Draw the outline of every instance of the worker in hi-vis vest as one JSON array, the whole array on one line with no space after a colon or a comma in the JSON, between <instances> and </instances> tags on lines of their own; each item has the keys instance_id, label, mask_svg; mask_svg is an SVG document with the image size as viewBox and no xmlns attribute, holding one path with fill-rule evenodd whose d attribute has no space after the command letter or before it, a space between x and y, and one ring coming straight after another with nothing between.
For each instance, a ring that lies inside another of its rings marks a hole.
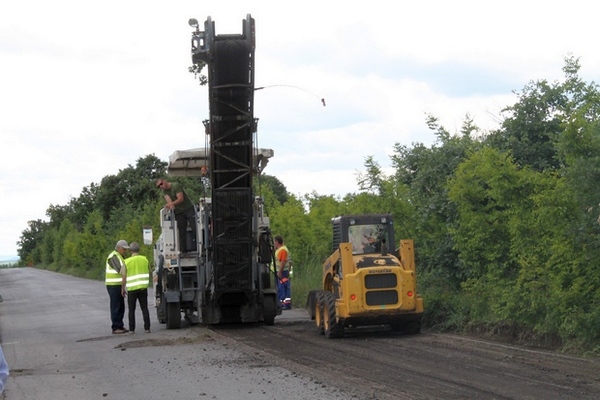
<instances>
[{"instance_id":1,"label":"worker in hi-vis vest","mask_svg":"<svg viewBox=\"0 0 600 400\"><path fill-rule=\"evenodd\" d=\"M131 256L125 260L126 267L126 271L122 279L122 295L127 297L128 304L129 332L133 334L136 328L135 314L137 301L139 303L143 318L145 332L150 334L150 319L148 307L148 288L150 284L149 263L146 257L139 254L140 248L138 242L132 242L130 245Z\"/></svg>"},{"instance_id":2,"label":"worker in hi-vis vest","mask_svg":"<svg viewBox=\"0 0 600 400\"><path fill-rule=\"evenodd\" d=\"M125 272L125 266L124 257L129 246L126 240L119 240L115 246L115 250L110 253L106 260L105 281L110 300L110 304L111 326L113 334L120 334L128 332L124 327L123 319L125 310L125 304L121 289L122 285L122 276Z\"/></svg>"},{"instance_id":3,"label":"worker in hi-vis vest","mask_svg":"<svg viewBox=\"0 0 600 400\"><path fill-rule=\"evenodd\" d=\"M284 244L282 236L278 235L274 239L275 249L276 247L275 255L278 283L278 296L282 309L291 309L291 284L290 280L291 260L291 256L289 250Z\"/></svg>"}]
</instances>

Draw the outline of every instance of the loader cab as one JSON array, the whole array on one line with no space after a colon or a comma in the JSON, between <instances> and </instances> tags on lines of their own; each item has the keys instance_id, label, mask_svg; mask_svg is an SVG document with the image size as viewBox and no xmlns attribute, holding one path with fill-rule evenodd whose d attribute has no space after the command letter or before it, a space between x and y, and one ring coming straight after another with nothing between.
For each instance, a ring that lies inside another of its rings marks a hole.
<instances>
[{"instance_id":1,"label":"loader cab","mask_svg":"<svg viewBox=\"0 0 600 400\"><path fill-rule=\"evenodd\" d=\"M395 244L393 222L391 214L374 214L355 216L351 215L339 216L332 219L333 229L333 251L336 251L341 243L351 243L352 247L352 251L354 255L369 254L387 254L390 247Z\"/></svg>"}]
</instances>

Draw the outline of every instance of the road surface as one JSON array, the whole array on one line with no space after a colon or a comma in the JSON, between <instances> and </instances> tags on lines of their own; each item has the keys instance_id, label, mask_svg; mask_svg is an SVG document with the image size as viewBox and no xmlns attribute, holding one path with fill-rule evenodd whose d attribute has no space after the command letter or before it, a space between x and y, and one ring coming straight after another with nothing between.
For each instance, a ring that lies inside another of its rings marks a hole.
<instances>
[{"instance_id":1,"label":"road surface","mask_svg":"<svg viewBox=\"0 0 600 400\"><path fill-rule=\"evenodd\" d=\"M317 333L305 310L297 309L283 312L271 327L260 324L219 326L209 329L202 326L185 326L179 330L169 330L156 322L156 313L151 308L152 334L111 335L107 294L103 283L80 279L46 271L27 268L0 271L0 292L5 300L0 305L0 341L12 370L5 395L9 399L265 399L600 399L600 359L587 359L458 336L428 333L406 336L382 329L347 330L345 338L329 340Z\"/></svg>"},{"instance_id":2,"label":"road surface","mask_svg":"<svg viewBox=\"0 0 600 400\"><path fill-rule=\"evenodd\" d=\"M324 387L320 382L297 374L250 349L239 349L244 346L201 326L170 330L157 322L155 309L151 307L152 333L111 334L108 294L103 283L31 268L13 269L0 269L0 292L4 300L0 305L0 341L11 370L4 394L6 400L105 399L133 400L246 399L343 399L349 397L334 388ZM138 307L136 321L139 327L142 317Z\"/></svg>"}]
</instances>

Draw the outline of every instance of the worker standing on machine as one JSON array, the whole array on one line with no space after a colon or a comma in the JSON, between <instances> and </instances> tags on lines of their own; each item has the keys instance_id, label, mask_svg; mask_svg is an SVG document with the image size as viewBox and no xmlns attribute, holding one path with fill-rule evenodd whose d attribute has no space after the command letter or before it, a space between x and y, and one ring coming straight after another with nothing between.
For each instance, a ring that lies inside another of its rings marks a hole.
<instances>
[{"instance_id":1,"label":"worker standing on machine","mask_svg":"<svg viewBox=\"0 0 600 400\"><path fill-rule=\"evenodd\" d=\"M287 310L291 309L291 284L290 280L291 258L290 252L284 244L283 237L277 234L274 239L276 249L275 254L278 282L278 296L282 309Z\"/></svg>"},{"instance_id":2,"label":"worker standing on machine","mask_svg":"<svg viewBox=\"0 0 600 400\"><path fill-rule=\"evenodd\" d=\"M181 253L185 253L195 251L196 241L195 214L195 209L194 205L187 194L184 190L182 185L176 182L170 182L160 177L156 182L156 187L163 191L166 203L165 207L174 211L178 229L178 236L180 249ZM188 222L191 228L192 236L191 240L192 244L189 249L187 245L186 235Z\"/></svg>"}]
</instances>

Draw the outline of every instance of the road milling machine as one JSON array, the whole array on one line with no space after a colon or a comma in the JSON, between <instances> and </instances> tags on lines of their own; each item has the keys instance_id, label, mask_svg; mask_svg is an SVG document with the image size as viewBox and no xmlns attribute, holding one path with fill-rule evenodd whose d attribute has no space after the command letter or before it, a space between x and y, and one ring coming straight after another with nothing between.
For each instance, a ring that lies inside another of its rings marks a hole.
<instances>
[{"instance_id":1,"label":"road milling machine","mask_svg":"<svg viewBox=\"0 0 600 400\"><path fill-rule=\"evenodd\" d=\"M190 20L190 25L196 28L192 35L192 62L199 67L206 66L208 70L209 118L204 122L207 138L205 147L175 152L169 159L168 176L198 176L210 190L210 195L202 198L196 204L196 222L193 228L188 227L188 235L195 228L196 243L189 243L196 251L185 253L180 252L176 222L172 211L163 208L160 212L161 233L155 245L155 261L154 282L158 320L169 328L181 328L181 314L192 323L211 324L261 322L272 325L276 316L281 313L276 291L276 277L271 266L274 260L273 240L261 199L253 195L253 177L260 174L273 154L273 150L256 148L254 137L257 130L257 121L253 116L255 30L254 19L249 14L243 22L243 34L215 35L215 25L209 16L204 25L204 31L200 31L196 20Z\"/></svg>"},{"instance_id":2,"label":"road milling machine","mask_svg":"<svg viewBox=\"0 0 600 400\"><path fill-rule=\"evenodd\" d=\"M369 215L345 215L332 218L333 234L333 253L323 264L322 289L309 291L307 305L310 317L315 321L317 331L329 338L343 337L345 328L381 325L389 325L391 329L410 334L421 332L421 317L424 309L422 297L417 292L413 240L401 240L399 249L390 251L389 246L394 246L394 226L391 214L373 214Z\"/></svg>"}]
</instances>

